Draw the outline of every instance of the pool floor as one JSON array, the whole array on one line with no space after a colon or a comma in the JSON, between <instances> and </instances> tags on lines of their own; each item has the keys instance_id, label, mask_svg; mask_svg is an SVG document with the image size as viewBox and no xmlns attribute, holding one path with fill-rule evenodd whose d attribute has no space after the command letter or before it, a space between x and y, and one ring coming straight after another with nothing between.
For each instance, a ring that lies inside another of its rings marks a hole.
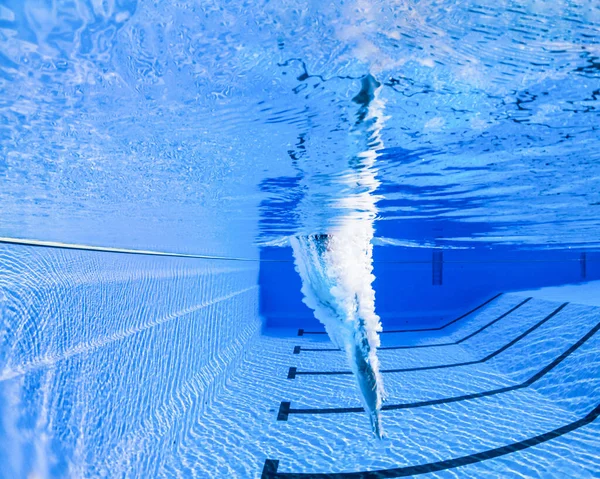
<instances>
[{"instance_id":1,"label":"pool floor","mask_svg":"<svg viewBox=\"0 0 600 479\"><path fill-rule=\"evenodd\" d=\"M386 440L374 439L341 351L335 351L324 335L298 335L298 331L272 331L254 338L240 367L231 376L195 425L178 424L175 416L167 427L181 428L177 455L166 459L156 472L187 471L201 477L232 477L293 478L297 477L366 478L422 476L427 477L579 477L600 477L598 406L600 402L599 307L542 299L520 294L504 294L470 315L439 331L383 334L380 355L388 397L383 412Z\"/></svg>"}]
</instances>

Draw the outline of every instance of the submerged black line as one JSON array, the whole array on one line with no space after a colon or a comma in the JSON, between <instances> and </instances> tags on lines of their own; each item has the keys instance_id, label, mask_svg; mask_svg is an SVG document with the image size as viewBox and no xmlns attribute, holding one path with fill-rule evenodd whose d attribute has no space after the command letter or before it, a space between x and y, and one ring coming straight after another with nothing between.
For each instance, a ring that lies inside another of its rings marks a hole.
<instances>
[{"instance_id":1,"label":"submerged black line","mask_svg":"<svg viewBox=\"0 0 600 479\"><path fill-rule=\"evenodd\" d=\"M458 402L492 396L530 387L533 384L543 377L556 367L579 348L600 330L600 321L578 341L538 372L522 383L486 391L445 398L409 403L390 404L382 406L382 410L392 410L409 409ZM364 412L363 407L335 408L291 408L291 402L282 402L279 409L278 421L287 421L290 414L333 414L356 413Z\"/></svg>"},{"instance_id":2,"label":"submerged black line","mask_svg":"<svg viewBox=\"0 0 600 479\"><path fill-rule=\"evenodd\" d=\"M250 262L258 263L259 262L287 262L287 260L266 259L237 257L216 256L210 255L181 253L147 250L133 249L77 244L67 243L30 239L16 238L0 237L0 244L5 244L56 249L84 251L134 255L169 257L180 258L229 261Z\"/></svg>"},{"instance_id":3,"label":"submerged black line","mask_svg":"<svg viewBox=\"0 0 600 479\"><path fill-rule=\"evenodd\" d=\"M389 350L412 349L417 349L435 347L457 345L473 337L507 316L531 300L533 298L529 297L509 310L474 332L456 341L443 343L418 345L402 346L396 346L380 347L376 350ZM294 354L300 354L301 351L322 352L340 351L340 348L303 348L300 346L294 346Z\"/></svg>"},{"instance_id":4,"label":"submerged black line","mask_svg":"<svg viewBox=\"0 0 600 479\"><path fill-rule=\"evenodd\" d=\"M499 293L493 297L464 314L453 320L439 327L433 328L415 329L395 330L385 330L381 332L381 334L400 333L417 332L436 331L441 330L445 328L470 315L476 311L482 308L488 304L502 295L504 293ZM306 331L303 329L298 329L298 336L311 335L315 335L328 334L324 331Z\"/></svg>"},{"instance_id":5,"label":"submerged black line","mask_svg":"<svg viewBox=\"0 0 600 479\"><path fill-rule=\"evenodd\" d=\"M386 479L410 476L441 471L481 462L524 450L554 439L576 430L591 423L597 419L600 414L600 403L583 418L566 425L531 438L496 448L469 455L446 460L417 465L373 471L362 471L338 473L277 473L279 460L266 459L262 473L261 479Z\"/></svg>"},{"instance_id":6,"label":"submerged black line","mask_svg":"<svg viewBox=\"0 0 600 479\"><path fill-rule=\"evenodd\" d=\"M560 306L547 316L531 327L523 333L500 348L481 359L463 362L446 364L431 366L426 366L409 368L387 369L380 370L381 373L391 373L408 372L428 370L442 369L463 366L478 364L486 362L493 358L512 346L535 330L541 326L557 314L568 305L568 301ZM290 368L288 375L288 379L294 379L299 375L351 375L352 371L297 371L297 368ZM294 369L293 374L291 369Z\"/></svg>"}]
</instances>

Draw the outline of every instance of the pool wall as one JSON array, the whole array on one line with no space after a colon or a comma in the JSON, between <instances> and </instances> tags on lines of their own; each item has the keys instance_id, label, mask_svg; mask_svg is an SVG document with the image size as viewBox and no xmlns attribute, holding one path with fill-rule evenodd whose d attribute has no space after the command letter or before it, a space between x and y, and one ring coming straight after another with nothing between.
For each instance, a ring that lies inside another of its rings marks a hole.
<instances>
[{"instance_id":1,"label":"pool wall","mask_svg":"<svg viewBox=\"0 0 600 479\"><path fill-rule=\"evenodd\" d=\"M388 246L374 247L374 273L376 278L373 284L376 294L376 310L385 326L434 326L464 312L498 293L503 292L589 281L600 278L600 253L581 250L523 250L507 247L492 249L458 249L448 250L425 248L420 249ZM302 302L299 277L294 268L291 248L279 247L270 247L261 249L261 259L279 261L262 263L259 277L261 314L265 317L267 328L320 328L319 323L313 318L312 313Z\"/></svg>"},{"instance_id":2,"label":"pool wall","mask_svg":"<svg viewBox=\"0 0 600 479\"><path fill-rule=\"evenodd\" d=\"M0 339L0 456L3 477L77 477L120 476L119 471L134 470L147 459L147 453L162 455L177 454L179 436L176 421L190 423L200 420L202 410L208 407L243 357L246 343L260 333L261 320L258 313L258 263L168 258L4 245L0 249L0 301L3 335Z\"/></svg>"}]
</instances>

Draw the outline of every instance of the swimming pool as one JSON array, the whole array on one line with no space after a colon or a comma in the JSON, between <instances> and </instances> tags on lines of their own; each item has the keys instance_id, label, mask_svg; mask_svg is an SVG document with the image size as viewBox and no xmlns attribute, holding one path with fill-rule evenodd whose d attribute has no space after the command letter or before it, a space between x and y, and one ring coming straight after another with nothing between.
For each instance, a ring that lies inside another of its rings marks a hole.
<instances>
[{"instance_id":1,"label":"swimming pool","mask_svg":"<svg viewBox=\"0 0 600 479\"><path fill-rule=\"evenodd\" d=\"M0 477L382 478L387 477L600 477L599 421L600 169L598 124L600 7L595 1L523 2L510 1L278 2L201 1L153 2L131 0L46 2L7 0L0 2L0 316Z\"/></svg>"}]
</instances>

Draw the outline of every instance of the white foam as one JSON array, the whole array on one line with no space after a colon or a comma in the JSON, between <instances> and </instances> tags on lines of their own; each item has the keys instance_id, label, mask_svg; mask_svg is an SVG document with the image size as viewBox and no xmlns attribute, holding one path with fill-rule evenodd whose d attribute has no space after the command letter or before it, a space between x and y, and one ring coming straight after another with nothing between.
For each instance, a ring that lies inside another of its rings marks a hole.
<instances>
[{"instance_id":1,"label":"white foam","mask_svg":"<svg viewBox=\"0 0 600 479\"><path fill-rule=\"evenodd\" d=\"M379 436L383 436L383 431L379 415L384 393L383 383L379 369L379 362L376 351L380 343L379 334L382 328L379 318L375 311L375 293L372 287L372 283L375 277L372 273L372 228L352 224L353 235L346 228L327 237L313 236L292 238L291 243L293 248L296 268L302 279L303 302L313 310L315 316L324 326L331 339L337 346L346 351L349 363L356 377L365 409L369 414L374 431Z\"/></svg>"},{"instance_id":2,"label":"white foam","mask_svg":"<svg viewBox=\"0 0 600 479\"><path fill-rule=\"evenodd\" d=\"M351 153L353 166L346 175L338 179L348 193L338 200L338 206L345 212L335 226L323 233L293 237L289 239L293 250L296 268L302 279L303 302L313 310L315 316L324 326L332 341L347 352L348 361L357 380L363 404L369 415L374 432L381 437L383 433L379 411L385 394L376 351L380 343L381 322L375 311L375 292L372 285L374 279L372 254L374 230L373 223L377 214L375 190L379 184L375 174L376 150L383 147L379 133L383 125L383 102L379 101L375 90L375 98L369 103L364 121L358 121L352 132L366 141L368 150Z\"/></svg>"}]
</instances>

